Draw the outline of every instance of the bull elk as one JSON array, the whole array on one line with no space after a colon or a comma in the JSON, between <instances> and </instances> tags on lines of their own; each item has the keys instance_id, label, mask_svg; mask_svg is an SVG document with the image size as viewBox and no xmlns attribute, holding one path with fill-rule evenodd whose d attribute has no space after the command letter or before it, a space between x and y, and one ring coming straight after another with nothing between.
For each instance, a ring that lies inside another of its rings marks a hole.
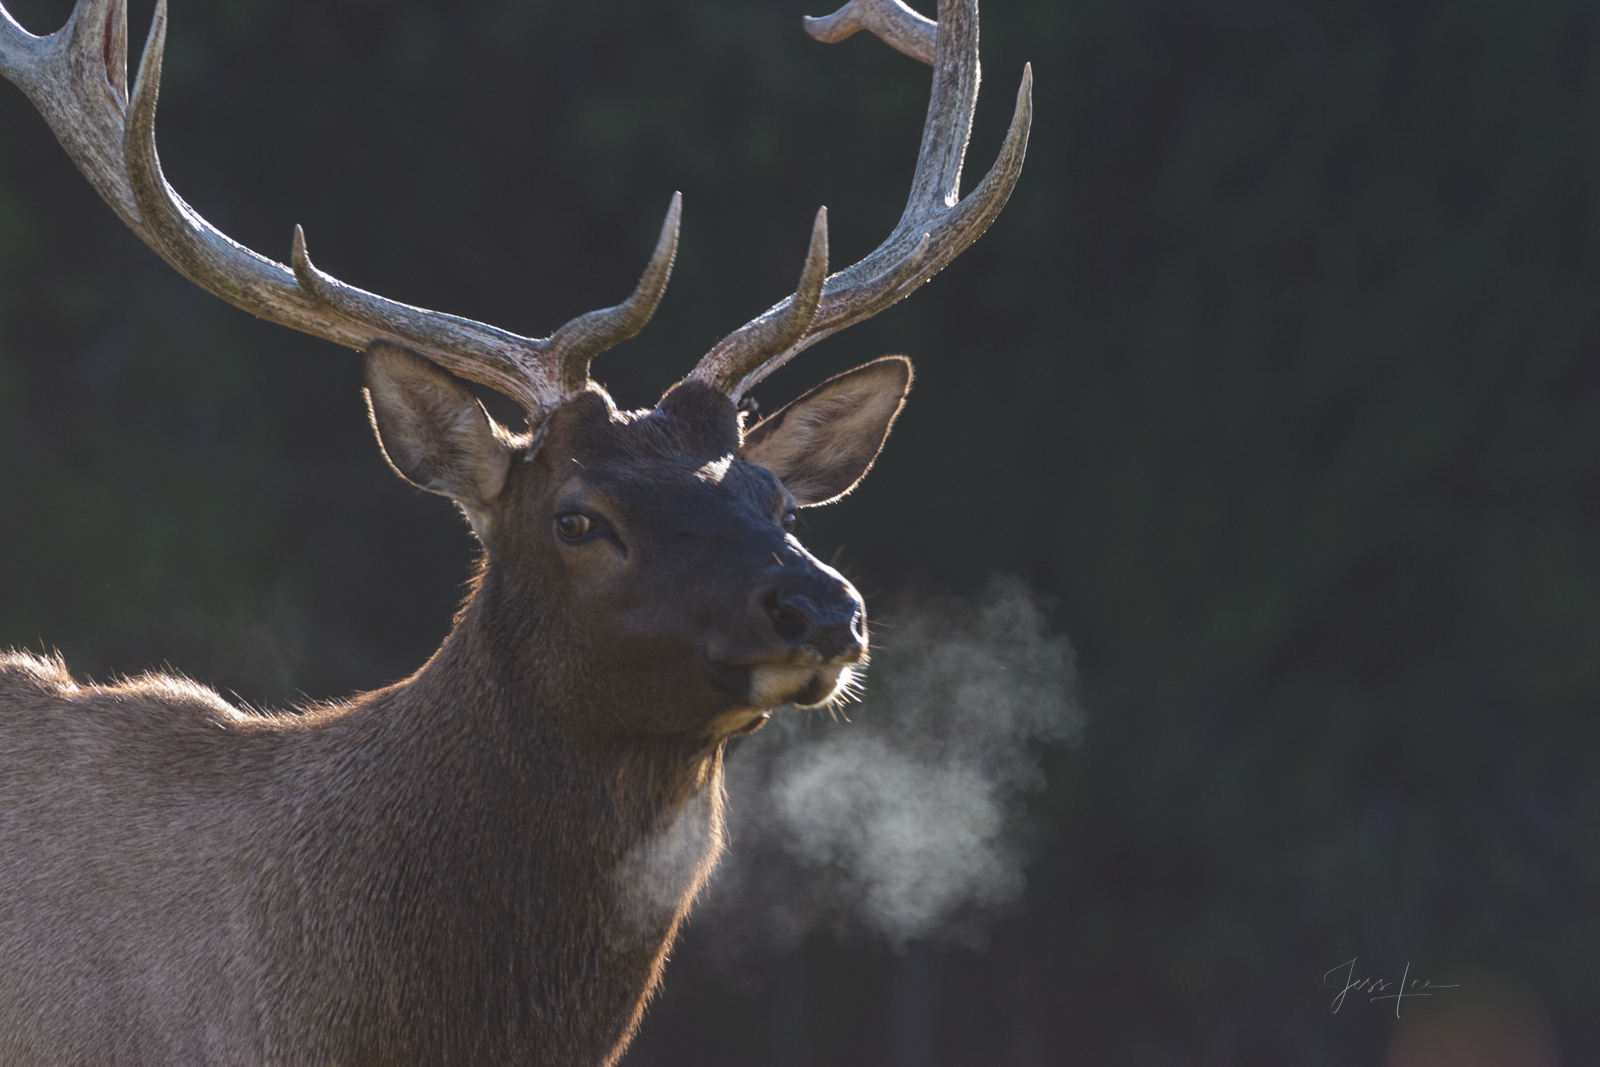
<instances>
[{"instance_id":1,"label":"bull elk","mask_svg":"<svg viewBox=\"0 0 1600 1067\"><path fill-rule=\"evenodd\" d=\"M27 94L78 167L128 227L184 276L242 310L364 352L370 417L384 454L401 478L456 502L483 547L469 600L437 653L410 678L384 689L280 714L241 709L183 677L156 673L110 685L77 685L58 659L0 655L0 1065L614 1064L629 1044L679 926L722 849L722 759L727 740L758 728L776 706L834 700L866 659L865 608L856 590L792 536L797 509L831 503L852 490L874 462L911 385L910 361L890 356L835 377L746 429L744 392L808 346L895 303L937 273L992 223L1019 176L1031 118L1029 71L997 163L965 199L958 187L978 86L976 0L940 0L937 24L893 0L858 0L805 26L814 38L834 42L863 28L933 67L931 98L907 208L889 238L856 265L828 274L826 213L819 210L796 292L718 343L650 410L620 411L588 374L591 358L640 331L661 297L674 260L681 207L676 195L637 289L620 305L578 316L542 340L398 303L343 283L314 267L298 227L287 267L237 244L211 226L165 182L153 132L168 14L159 2L131 96L126 88L126 0L79 0L67 26L49 38L29 35L0 7L0 70ZM484 384L523 405L526 430L499 426L458 379Z\"/></svg>"}]
</instances>

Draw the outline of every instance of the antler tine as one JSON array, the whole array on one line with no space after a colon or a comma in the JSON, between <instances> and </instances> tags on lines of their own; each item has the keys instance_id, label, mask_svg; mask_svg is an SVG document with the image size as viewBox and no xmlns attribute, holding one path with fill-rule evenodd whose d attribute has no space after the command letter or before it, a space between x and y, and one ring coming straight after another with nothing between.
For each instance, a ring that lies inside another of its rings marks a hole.
<instances>
[{"instance_id":1,"label":"antler tine","mask_svg":"<svg viewBox=\"0 0 1600 1067\"><path fill-rule=\"evenodd\" d=\"M1032 108L1032 64L1025 64L1012 120L995 163L977 186L964 199L956 200L961 164L959 156L941 176L930 172L927 183L931 194L948 174L950 194L918 201L914 194L894 233L872 254L831 278L814 331L796 352L840 330L872 316L899 301L935 275L986 231L1005 205L1021 173L1031 126ZM921 245L896 265L893 255L916 239Z\"/></svg>"},{"instance_id":2,"label":"antler tine","mask_svg":"<svg viewBox=\"0 0 1600 1067\"><path fill-rule=\"evenodd\" d=\"M401 344L460 376L494 388L520 402L534 422L584 384L580 370L594 353L636 332L650 316L670 273L680 207L675 197L663 238L634 295L622 305L573 320L558 338L532 339L467 319L402 304L340 282L310 264L302 231L296 227L291 268L229 240L184 201L165 180L156 149L154 128L167 21L167 0L158 1L131 99L126 86L126 0L79 0L65 28L46 38L27 33L0 6L0 71L28 95L81 171L128 226L169 263L201 287L254 315L360 350L381 339Z\"/></svg>"},{"instance_id":3,"label":"antler tine","mask_svg":"<svg viewBox=\"0 0 1600 1067\"><path fill-rule=\"evenodd\" d=\"M942 269L984 232L1004 206L1020 174L1031 123L1032 66L1025 66L1010 129L994 166L967 198L958 200L960 179L979 83L977 0L939 0L932 92L907 207L895 229L881 245L861 261L829 277L809 331L742 377L731 396L738 401L743 391L811 345L898 302ZM913 46L901 47L918 36L917 15L894 0L853 0L836 14L808 23L808 31L822 41L840 40L859 29L867 29L908 54L923 58ZM708 353L690 377L706 381L726 379L713 355L724 350L727 340ZM779 314L786 305L780 302L765 315Z\"/></svg>"},{"instance_id":4,"label":"antler tine","mask_svg":"<svg viewBox=\"0 0 1600 1067\"><path fill-rule=\"evenodd\" d=\"M229 302L259 316L362 351L378 340L391 340L421 354L457 376L488 386L522 404L535 422L562 400L556 369L540 361L543 342L514 335L474 321L402 304L345 284L313 266L306 251L302 227L295 225L291 255L295 287L280 304L276 292L250 292L239 285L240 280L278 282L269 271L282 266L238 245L208 225L172 192L175 209L205 226L196 258L218 252L221 241L233 247L214 257L250 257L240 269L236 264L219 271L216 262L201 260L194 273L159 246L156 250L190 279Z\"/></svg>"},{"instance_id":5,"label":"antler tine","mask_svg":"<svg viewBox=\"0 0 1600 1067\"><path fill-rule=\"evenodd\" d=\"M740 397L747 386L746 379L761 368L770 358L794 346L810 329L816 316L827 274L828 245L827 208L822 206L816 214L805 264L795 293L720 342L701 362L692 376L735 398Z\"/></svg>"},{"instance_id":6,"label":"antler tine","mask_svg":"<svg viewBox=\"0 0 1600 1067\"><path fill-rule=\"evenodd\" d=\"M681 215L682 194L674 193L654 252L635 290L624 303L577 317L563 326L550 338L550 358L562 367L562 389L571 394L582 390L588 381L590 361L600 353L634 336L649 322L665 291L675 260Z\"/></svg>"},{"instance_id":7,"label":"antler tine","mask_svg":"<svg viewBox=\"0 0 1600 1067\"><path fill-rule=\"evenodd\" d=\"M813 38L826 43L836 43L862 30L868 30L899 51L929 65L934 64L937 23L919 14L899 0L850 0L843 8L828 17L803 17L804 28Z\"/></svg>"}]
</instances>

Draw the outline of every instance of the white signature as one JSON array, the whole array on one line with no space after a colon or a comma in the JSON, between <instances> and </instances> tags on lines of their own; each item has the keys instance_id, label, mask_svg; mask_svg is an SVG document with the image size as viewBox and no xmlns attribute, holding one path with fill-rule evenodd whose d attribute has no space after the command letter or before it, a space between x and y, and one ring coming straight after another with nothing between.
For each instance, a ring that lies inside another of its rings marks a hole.
<instances>
[{"instance_id":1,"label":"white signature","mask_svg":"<svg viewBox=\"0 0 1600 1067\"><path fill-rule=\"evenodd\" d=\"M1376 1003L1393 1000L1395 1005L1395 1015L1398 1020L1402 1001L1408 998L1433 996L1435 991L1459 988L1459 984L1436 984L1424 979L1409 980L1409 960L1398 985L1391 981L1374 977L1358 978L1355 974L1357 959L1353 959L1326 972L1323 979L1325 985L1340 990L1330 1005L1330 1014L1338 1013L1350 991L1369 994L1369 1002ZM1341 972L1344 976L1334 982L1329 979Z\"/></svg>"}]
</instances>

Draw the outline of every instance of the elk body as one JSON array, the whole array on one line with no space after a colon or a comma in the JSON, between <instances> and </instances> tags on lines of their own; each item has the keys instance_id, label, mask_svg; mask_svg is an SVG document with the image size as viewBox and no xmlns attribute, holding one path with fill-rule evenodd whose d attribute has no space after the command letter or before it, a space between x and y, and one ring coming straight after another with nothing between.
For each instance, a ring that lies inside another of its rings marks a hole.
<instances>
[{"instance_id":1,"label":"elk body","mask_svg":"<svg viewBox=\"0 0 1600 1067\"><path fill-rule=\"evenodd\" d=\"M184 678L156 674L109 686L78 686L60 661L0 654L0 1064L613 1064L633 1034L676 931L721 850L721 758L728 739L759 727L773 707L833 700L865 657L865 611L857 591L792 537L795 508L829 503L851 490L871 466L910 388L910 363L889 357L836 377L750 428L739 406L744 390L804 347L901 299L977 238L999 212L1019 173L1030 119L1028 73L999 162L965 200L956 196L977 85L975 0L941 0L938 28L894 0L857 1L807 29L828 41L864 28L935 67L932 100L906 215L884 244L858 264L828 276L825 214L819 213L798 291L721 342L651 410L623 412L587 377L590 358L642 328L663 292L677 243L678 197L639 286L625 303L579 317L543 340L396 303L338 282L312 266L298 229L288 267L233 244L185 204L163 179L152 134L167 11L159 4L132 95L125 85L126 0L81 0L66 28L47 39L29 36L0 8L0 71L27 92L76 163L124 222L184 275L242 309L365 352L371 420L390 463L407 480L455 501L484 548L471 598L439 651L407 681L344 701L278 714L242 710ZM487 384L523 404L526 431L496 425L456 377Z\"/></svg>"}]
</instances>

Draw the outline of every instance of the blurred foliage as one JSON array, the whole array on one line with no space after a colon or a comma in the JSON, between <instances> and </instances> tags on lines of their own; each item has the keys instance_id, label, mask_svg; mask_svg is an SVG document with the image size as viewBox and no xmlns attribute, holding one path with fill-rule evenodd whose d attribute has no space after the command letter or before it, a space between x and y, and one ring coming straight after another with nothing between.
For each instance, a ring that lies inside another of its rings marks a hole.
<instances>
[{"instance_id":1,"label":"blurred foliage","mask_svg":"<svg viewBox=\"0 0 1600 1067\"><path fill-rule=\"evenodd\" d=\"M915 580L972 590L993 570L1018 572L1060 602L1057 623L1079 646L1091 726L1081 749L1053 754L1026 907L997 926L990 951L888 950L823 940L731 976L698 954L693 930L628 1063L1374 1064L1395 1021L1365 1002L1331 1013L1323 972L1350 959L1394 979L1406 962L1438 982L1474 967L1545 1005L1566 1065L1600 1062L1600 869L1600 558L1600 212L1600 9L1578 0L997 0L985 6L985 71L969 183L998 148L1022 61L1035 63L1037 118L1024 180L994 230L913 299L796 360L758 392L773 407L827 374L890 350L917 357L919 385L889 449L862 493L808 518L813 548L842 554L869 594ZM815 205L830 205L836 262L859 258L894 225L907 186L927 90L923 68L864 37L822 48L797 29L802 7L775 0L463 0L216 0L174 4L160 130L172 183L225 233L279 258L300 221L319 265L357 286L535 334L630 288L673 189L685 191L686 223L674 286L651 328L595 366L624 404L648 404L715 340L791 289ZM167 663L256 702L329 695L403 676L443 635L472 551L463 522L388 474L364 424L356 357L224 308L175 277L100 205L17 91L0 92L0 645L61 648L78 673L104 677ZM65 21L65 0L12 0L11 11L36 33Z\"/></svg>"}]
</instances>

